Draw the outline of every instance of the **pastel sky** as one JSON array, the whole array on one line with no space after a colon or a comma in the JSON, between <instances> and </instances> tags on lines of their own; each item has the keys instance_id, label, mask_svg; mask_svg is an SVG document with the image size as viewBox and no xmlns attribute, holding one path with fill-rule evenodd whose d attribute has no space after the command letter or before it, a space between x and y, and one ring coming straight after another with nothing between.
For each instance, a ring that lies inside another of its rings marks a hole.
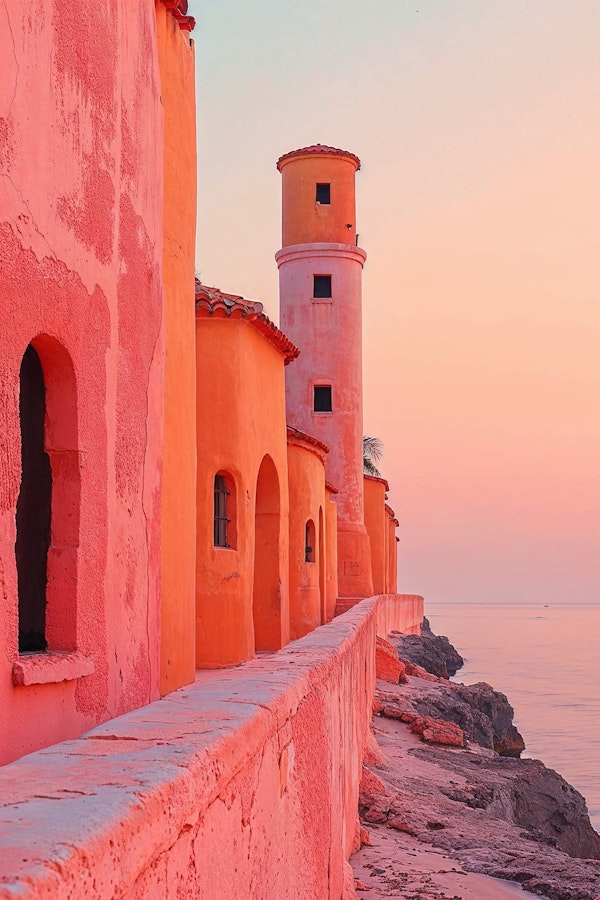
<instances>
[{"instance_id":1,"label":"pastel sky","mask_svg":"<svg viewBox=\"0 0 600 900\"><path fill-rule=\"evenodd\" d=\"M189 0L196 28L199 181L197 263L203 281L262 301L270 317L278 321L278 281L273 255L280 245L280 178L274 162L285 151L317 142L352 150L363 160L357 179L357 229L368 256L364 274L364 431L385 441L382 469L390 484L390 500L400 520L399 589L438 601L533 600L541 602L600 600L600 162L600 6L597 0L372 0L368 3L357 0Z\"/></svg>"}]
</instances>

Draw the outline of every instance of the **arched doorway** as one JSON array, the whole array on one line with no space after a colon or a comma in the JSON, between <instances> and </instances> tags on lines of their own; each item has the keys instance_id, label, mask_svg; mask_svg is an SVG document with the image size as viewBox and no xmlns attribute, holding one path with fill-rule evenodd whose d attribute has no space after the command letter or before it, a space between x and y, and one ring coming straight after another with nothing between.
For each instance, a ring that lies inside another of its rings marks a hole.
<instances>
[{"instance_id":1,"label":"arched doorway","mask_svg":"<svg viewBox=\"0 0 600 900\"><path fill-rule=\"evenodd\" d=\"M253 595L253 615L255 646L256 651L280 649L282 642L281 615L280 540L280 491L278 475L272 460L268 455L263 458L258 475L256 493L255 518L255 545Z\"/></svg>"}]
</instances>

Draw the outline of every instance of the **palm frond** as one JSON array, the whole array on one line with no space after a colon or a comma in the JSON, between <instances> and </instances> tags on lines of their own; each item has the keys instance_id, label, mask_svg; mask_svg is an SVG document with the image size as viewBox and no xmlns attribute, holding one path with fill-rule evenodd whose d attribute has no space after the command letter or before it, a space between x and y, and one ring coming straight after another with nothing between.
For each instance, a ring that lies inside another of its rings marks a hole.
<instances>
[{"instance_id":1,"label":"palm frond","mask_svg":"<svg viewBox=\"0 0 600 900\"><path fill-rule=\"evenodd\" d=\"M375 464L382 458L384 447L383 442L379 438L371 436L363 436L363 471L367 474L381 478L381 473Z\"/></svg>"}]
</instances>

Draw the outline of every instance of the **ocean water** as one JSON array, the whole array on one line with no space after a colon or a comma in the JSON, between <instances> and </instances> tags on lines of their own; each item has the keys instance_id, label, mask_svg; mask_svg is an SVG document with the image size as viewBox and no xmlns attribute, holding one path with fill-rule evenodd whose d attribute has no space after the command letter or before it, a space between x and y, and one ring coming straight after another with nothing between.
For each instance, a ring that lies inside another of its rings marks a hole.
<instances>
[{"instance_id":1,"label":"ocean water","mask_svg":"<svg viewBox=\"0 0 600 900\"><path fill-rule=\"evenodd\" d=\"M538 758L557 771L585 796L592 825L600 832L600 604L571 605L514 603L484 604L430 603L426 600L425 611L434 633L447 635L465 659L465 664L453 680L470 684L484 680L506 695L515 710L515 723L527 745L523 756Z\"/></svg>"}]
</instances>

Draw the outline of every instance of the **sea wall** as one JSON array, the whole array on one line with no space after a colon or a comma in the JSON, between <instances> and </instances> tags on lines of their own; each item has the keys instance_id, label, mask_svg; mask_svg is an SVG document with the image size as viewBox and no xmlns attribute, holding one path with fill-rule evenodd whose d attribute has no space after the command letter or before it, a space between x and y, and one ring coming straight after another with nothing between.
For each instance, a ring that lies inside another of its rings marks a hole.
<instances>
[{"instance_id":1,"label":"sea wall","mask_svg":"<svg viewBox=\"0 0 600 900\"><path fill-rule=\"evenodd\" d=\"M233 669L201 672L195 684L93 730L81 738L36 752L0 769L0 898L21 897L71 898L84 896L137 898L191 896L229 898L341 898L347 861L356 841L358 789L364 749L370 724L375 677L375 634L384 625L419 627L411 618L421 607L414 598L397 595L367 599L345 614L282 650Z\"/></svg>"},{"instance_id":2,"label":"sea wall","mask_svg":"<svg viewBox=\"0 0 600 900\"><path fill-rule=\"evenodd\" d=\"M378 595L376 608L377 614L377 635L385 638L394 631L401 632L405 634L419 634L424 614L424 599L421 595L407 594L392 594Z\"/></svg>"}]
</instances>

